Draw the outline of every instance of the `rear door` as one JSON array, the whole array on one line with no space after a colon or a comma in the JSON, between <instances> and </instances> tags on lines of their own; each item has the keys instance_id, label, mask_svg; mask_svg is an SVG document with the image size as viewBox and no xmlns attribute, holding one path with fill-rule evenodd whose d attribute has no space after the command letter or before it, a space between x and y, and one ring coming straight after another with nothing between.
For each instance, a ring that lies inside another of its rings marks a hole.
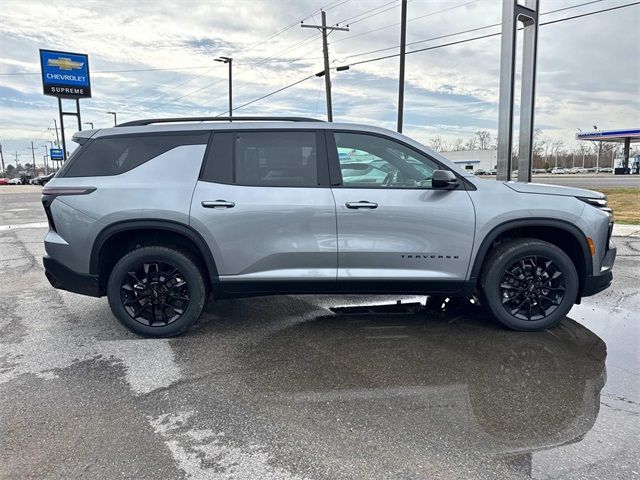
<instances>
[{"instance_id":1,"label":"rear door","mask_svg":"<svg viewBox=\"0 0 640 480\"><path fill-rule=\"evenodd\" d=\"M338 236L338 284L349 290L349 282L365 282L374 289L377 281L378 290L393 289L388 282L395 280L429 284L434 287L448 286L444 282L459 282L465 279L473 243L475 219L474 207L464 187L451 190L436 190L431 187L431 175L434 170L446 168L427 155L395 139L377 134L353 132L327 131L328 152L331 169L332 190L336 201Z\"/></svg>"},{"instance_id":2,"label":"rear door","mask_svg":"<svg viewBox=\"0 0 640 480\"><path fill-rule=\"evenodd\" d=\"M191 223L205 238L215 259L220 279L228 290L243 289L265 291L287 289L283 284L316 281L335 284L337 265L335 205L328 183L328 168L326 160L326 148L322 132L292 129L288 130L244 130L216 132L213 136L193 197L191 209Z\"/></svg>"}]
</instances>

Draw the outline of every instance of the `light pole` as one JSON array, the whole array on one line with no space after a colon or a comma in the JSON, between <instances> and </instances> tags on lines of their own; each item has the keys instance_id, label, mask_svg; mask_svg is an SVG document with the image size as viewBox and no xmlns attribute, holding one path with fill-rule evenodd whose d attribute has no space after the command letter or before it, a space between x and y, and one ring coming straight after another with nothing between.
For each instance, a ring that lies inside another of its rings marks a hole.
<instances>
[{"instance_id":1,"label":"light pole","mask_svg":"<svg viewBox=\"0 0 640 480\"><path fill-rule=\"evenodd\" d=\"M85 125L90 125L91 129L94 129L94 123L92 122L84 122ZM115 115L115 112L114 113Z\"/></svg>"},{"instance_id":2,"label":"light pole","mask_svg":"<svg viewBox=\"0 0 640 480\"><path fill-rule=\"evenodd\" d=\"M40 146L44 147L45 153L43 157L44 161L45 176L46 175L48 175L48 164L47 160L48 156L48 151L47 151L49 146L45 144Z\"/></svg>"},{"instance_id":3,"label":"light pole","mask_svg":"<svg viewBox=\"0 0 640 480\"><path fill-rule=\"evenodd\" d=\"M232 63L233 59L230 57L221 56L217 58L216 57L215 61L223 63L228 64L228 91L229 113L229 117L232 117Z\"/></svg>"},{"instance_id":4,"label":"light pole","mask_svg":"<svg viewBox=\"0 0 640 480\"><path fill-rule=\"evenodd\" d=\"M114 122L114 126L118 125L117 124L117 113L114 111L108 111L107 114L109 114L113 115Z\"/></svg>"}]
</instances>

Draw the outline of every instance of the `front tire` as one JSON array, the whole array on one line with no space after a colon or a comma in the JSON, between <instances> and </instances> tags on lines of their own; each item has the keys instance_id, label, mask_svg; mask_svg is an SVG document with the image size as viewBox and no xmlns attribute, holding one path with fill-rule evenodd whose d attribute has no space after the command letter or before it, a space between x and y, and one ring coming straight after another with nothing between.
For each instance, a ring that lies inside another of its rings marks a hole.
<instances>
[{"instance_id":1,"label":"front tire","mask_svg":"<svg viewBox=\"0 0 640 480\"><path fill-rule=\"evenodd\" d=\"M201 270L191 258L180 251L170 248L158 246L148 246L131 251L119 260L112 270L107 287L107 295L112 312L122 324L137 334L148 337L170 337L179 335L195 323L201 314L206 298L206 288Z\"/></svg>"},{"instance_id":2,"label":"front tire","mask_svg":"<svg viewBox=\"0 0 640 480\"><path fill-rule=\"evenodd\" d=\"M486 259L480 282L484 302L496 319L501 323L511 329L521 331L537 331L551 328L559 323L571 309L577 297L579 281L575 266L567 254L553 244L541 240L524 238L512 240L498 246Z\"/></svg>"}]
</instances>

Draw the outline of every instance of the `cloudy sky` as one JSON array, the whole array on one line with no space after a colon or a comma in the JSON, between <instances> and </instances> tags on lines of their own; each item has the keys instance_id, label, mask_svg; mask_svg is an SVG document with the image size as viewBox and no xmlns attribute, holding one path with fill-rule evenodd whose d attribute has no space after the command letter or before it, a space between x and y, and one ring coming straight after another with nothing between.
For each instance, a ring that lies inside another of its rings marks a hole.
<instances>
[{"instance_id":1,"label":"cloudy sky","mask_svg":"<svg viewBox=\"0 0 640 480\"><path fill-rule=\"evenodd\" d=\"M119 122L140 118L170 116L218 115L227 109L227 66L212 60L221 54L234 57L234 107L244 104L320 71L323 67L320 35L314 29L301 29L298 22L320 23L319 9L324 8L330 24L350 25L350 32L335 31L329 36L332 66L352 65L349 71L333 72L334 120L367 123L395 129L398 61L397 57L355 65L359 61L397 53L399 41L400 0L154 0L120 1L0 0L0 135L6 160L13 160L15 150L23 162L31 160L30 141L34 139L42 157L42 144L55 138L49 129L57 115L56 98L43 96L39 73L38 48L87 53L90 59L93 98L81 101L83 121L93 122L96 128L110 126L113 118L104 112L115 109ZM624 8L540 26L536 119L536 127L573 148L575 129L639 127L640 121L640 4ZM438 134L451 143L458 137L466 139L481 128L496 133L500 53L499 35L407 55L405 107L405 133L424 142ZM501 0L408 0L408 52L498 32L498 26L455 35L451 34L501 23ZM325 118L324 78L315 77L238 110L235 115L300 115ZM543 23L638 2L631 0L539 0Z\"/></svg>"}]
</instances>

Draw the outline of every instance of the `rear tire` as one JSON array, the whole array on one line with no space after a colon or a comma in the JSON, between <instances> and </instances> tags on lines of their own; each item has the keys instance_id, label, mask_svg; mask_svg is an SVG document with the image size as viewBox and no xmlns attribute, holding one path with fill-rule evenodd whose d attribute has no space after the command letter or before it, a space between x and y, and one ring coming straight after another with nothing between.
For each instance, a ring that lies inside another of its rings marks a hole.
<instances>
[{"instance_id":1,"label":"rear tire","mask_svg":"<svg viewBox=\"0 0 640 480\"><path fill-rule=\"evenodd\" d=\"M135 333L147 337L171 337L179 335L185 331L198 320L206 300L207 292L202 272L191 258L181 251L161 246L148 246L131 251L117 262L110 275L107 287L107 295L112 312L121 323Z\"/></svg>"},{"instance_id":2,"label":"rear tire","mask_svg":"<svg viewBox=\"0 0 640 480\"><path fill-rule=\"evenodd\" d=\"M486 259L480 281L483 302L499 322L511 329L521 331L537 331L551 328L559 323L571 309L577 297L579 282L575 266L569 257L558 247L542 240L523 238L508 241L496 247Z\"/></svg>"}]
</instances>

